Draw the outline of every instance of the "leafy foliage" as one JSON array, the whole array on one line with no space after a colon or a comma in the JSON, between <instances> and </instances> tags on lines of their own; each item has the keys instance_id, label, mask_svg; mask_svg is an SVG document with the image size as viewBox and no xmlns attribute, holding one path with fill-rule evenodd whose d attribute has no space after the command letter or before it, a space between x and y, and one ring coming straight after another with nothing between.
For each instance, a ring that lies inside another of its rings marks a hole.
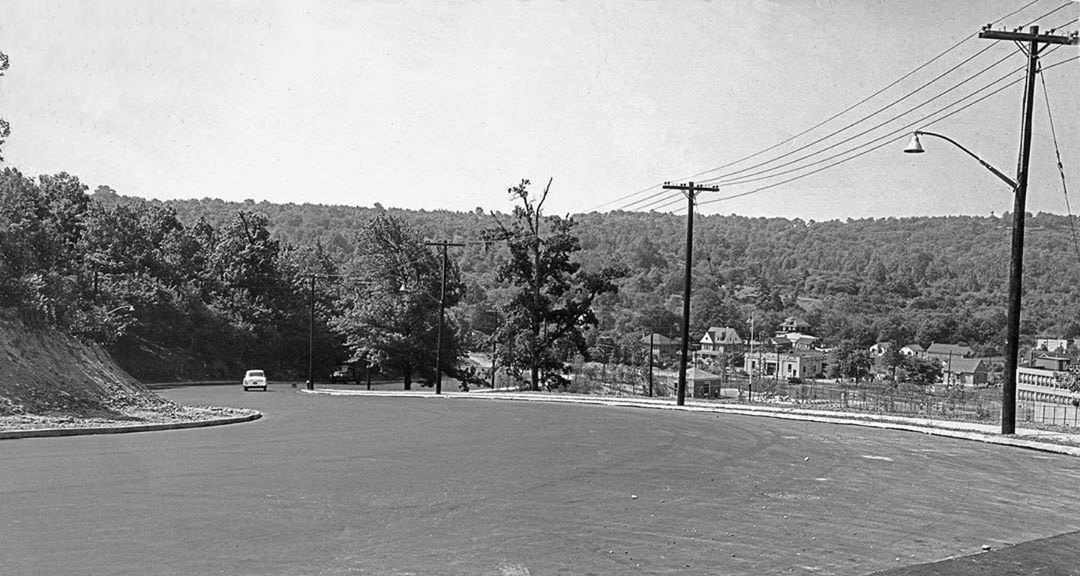
<instances>
[{"instance_id":1,"label":"leafy foliage","mask_svg":"<svg viewBox=\"0 0 1080 576\"><path fill-rule=\"evenodd\" d=\"M405 389L410 389L414 373L420 372L431 379L435 362L436 335L439 319L441 279L439 262L418 233L390 214L378 214L357 233L355 240L356 250L347 269L351 272L341 285L340 312L332 321L333 329L343 337L354 360L366 362L403 375ZM440 370L451 371L459 354L455 326L451 320L443 332ZM460 300L463 289L456 267L450 266L447 271L446 291L443 302L451 308Z\"/></svg>"},{"instance_id":2,"label":"leafy foliage","mask_svg":"<svg viewBox=\"0 0 1080 576\"><path fill-rule=\"evenodd\" d=\"M576 237L572 233L575 223L572 219L542 215L542 207L550 190L551 180L537 199L528 192L529 180L524 180L507 191L519 203L514 209L512 221L507 224L499 223L499 229L492 234L506 239L510 256L497 270L496 280L509 282L515 288L509 299L502 304L503 323L497 334L498 341L503 344L498 357L504 365L516 371L528 370L531 389L538 390L542 376L549 388L563 384L561 376L568 355L575 351L588 355L584 330L599 323L591 306L597 296L617 290L614 281L625 274L621 267L609 265L598 272L585 271L570 257L581 248Z\"/></svg>"}]
</instances>

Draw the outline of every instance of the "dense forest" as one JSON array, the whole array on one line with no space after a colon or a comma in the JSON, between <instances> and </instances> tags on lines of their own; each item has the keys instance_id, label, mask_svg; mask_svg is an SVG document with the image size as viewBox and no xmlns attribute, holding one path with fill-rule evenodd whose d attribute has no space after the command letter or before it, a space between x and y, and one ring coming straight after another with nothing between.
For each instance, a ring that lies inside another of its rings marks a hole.
<instances>
[{"instance_id":1,"label":"dense forest","mask_svg":"<svg viewBox=\"0 0 1080 576\"><path fill-rule=\"evenodd\" d=\"M316 374L324 375L331 365L371 349L372 341L356 341L359 328L373 316L372 302L402 302L386 296L417 289L406 313L424 323L398 327L402 341L410 330L417 334L416 353L433 348L440 300L448 307L443 347L451 357L490 346L509 317L515 289L506 272L514 243L491 231L509 227L516 215L499 211L514 202L462 212L214 200L149 201L121 195L104 186L91 193L76 177L66 174L30 178L9 167L0 176L0 306L18 308L27 321L53 326L105 343L125 368L142 378L233 377L245 367L258 366L300 378L306 373L310 337ZM876 341L966 343L983 356L1002 353L1011 216L1000 215L814 221L717 215L696 217L691 328L695 340L710 326L733 326L746 336L751 316L758 334L770 334L786 316L799 316L826 345L869 346ZM567 239L579 283L589 281L584 271L619 270L605 278L611 285L590 295L588 312L596 324L578 335L588 355L632 361L640 352L640 338L650 330L675 337L680 320L685 216L651 212L596 212L553 220ZM1028 217L1022 333L1026 344L1039 334L1080 338L1080 256L1069 216L1041 213ZM439 250L426 242L445 241L462 245L448 248L452 297L439 293ZM389 252L410 255L404 276ZM402 316L384 305L378 314Z\"/></svg>"},{"instance_id":2,"label":"dense forest","mask_svg":"<svg viewBox=\"0 0 1080 576\"><path fill-rule=\"evenodd\" d=\"M1007 213L1000 216L958 216L816 221L719 215L696 217L691 329L698 337L710 326L746 327L754 314L756 329L768 334L787 316L795 315L808 322L814 333L832 344L849 339L868 346L879 340L910 343L954 342L972 345L987 355L1000 354L1004 332L1012 217ZM619 282L619 290L600 299L601 322L597 337L616 340L652 329L675 336L680 318L686 217L650 211L574 214L582 249L578 257L586 266L599 266L614 261L625 263L631 272ZM1080 255L1068 216L1041 213L1027 216L1022 333L1029 343L1037 334L1080 338ZM302 204L234 203L207 199L163 202L185 220L224 221L241 208L267 214L276 239L303 247L319 242L338 259L346 258L352 249L349 239L378 208ZM472 292L467 303L483 307L486 292L499 289L491 271L504 254L475 241L501 214L478 207L471 212L389 210L432 237L473 243L453 253Z\"/></svg>"}]
</instances>

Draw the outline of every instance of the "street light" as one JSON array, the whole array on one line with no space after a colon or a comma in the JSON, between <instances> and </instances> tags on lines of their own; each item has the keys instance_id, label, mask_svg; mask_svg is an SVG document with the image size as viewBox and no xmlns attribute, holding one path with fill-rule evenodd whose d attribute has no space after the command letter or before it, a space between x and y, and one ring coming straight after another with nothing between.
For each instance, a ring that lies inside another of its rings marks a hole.
<instances>
[{"instance_id":1,"label":"street light","mask_svg":"<svg viewBox=\"0 0 1080 576\"><path fill-rule=\"evenodd\" d=\"M976 160L999 178L1008 184L1013 191L1017 188L1018 184L1012 179L954 140L943 135L927 131L917 130L913 132L912 138L908 145L904 150L905 153L923 153L924 151L919 138L920 135L933 136L949 142L963 151Z\"/></svg>"},{"instance_id":2,"label":"street light","mask_svg":"<svg viewBox=\"0 0 1080 576\"><path fill-rule=\"evenodd\" d=\"M1007 322L1005 376L1002 393L1001 434L1013 434L1015 430L1016 388L1016 375L1018 363L1021 293L1025 200L1027 184L1027 169L1026 154L1022 154L1017 180L1012 179L957 142L943 135L926 131L918 130L913 133L912 139L904 150L905 153L923 153L924 150L919 139L920 135L937 137L951 143L973 158L1007 184L1014 193L1014 201L1008 311Z\"/></svg>"}]
</instances>

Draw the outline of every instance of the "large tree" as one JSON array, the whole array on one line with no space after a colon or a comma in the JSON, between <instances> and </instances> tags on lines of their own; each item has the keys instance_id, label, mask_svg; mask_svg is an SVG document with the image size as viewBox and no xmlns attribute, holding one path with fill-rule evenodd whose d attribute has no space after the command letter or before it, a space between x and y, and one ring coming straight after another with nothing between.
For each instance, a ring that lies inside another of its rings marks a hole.
<instances>
[{"instance_id":1,"label":"large tree","mask_svg":"<svg viewBox=\"0 0 1080 576\"><path fill-rule=\"evenodd\" d=\"M341 279L340 315L332 321L332 326L344 339L354 361L366 361L381 368L385 372L396 372L403 378L405 390L410 389L414 376L419 373L431 380L434 375L436 336L440 315L441 263L417 232L392 215L381 213L372 218L355 237L353 258L347 267L348 275ZM451 371L459 354L457 329L449 315L442 337L441 371ZM464 289L456 265L448 265L444 304L451 308L460 301Z\"/></svg>"},{"instance_id":2,"label":"large tree","mask_svg":"<svg viewBox=\"0 0 1080 576\"><path fill-rule=\"evenodd\" d=\"M500 364L518 372L528 371L531 390L539 390L541 379L550 387L562 384L566 357L573 351L588 356L584 330L598 323L592 307L594 299L601 294L616 291L615 280L625 275L625 269L619 265L609 265L596 272L586 271L570 257L581 249L578 238L573 233L574 219L543 215L543 205L550 191L551 179L538 198L528 191L529 180L522 180L520 184L509 189L508 193L517 202L510 222L500 222L493 235L506 240L510 257L497 269L497 279L515 287L509 299L502 306L503 325L498 332Z\"/></svg>"}]
</instances>

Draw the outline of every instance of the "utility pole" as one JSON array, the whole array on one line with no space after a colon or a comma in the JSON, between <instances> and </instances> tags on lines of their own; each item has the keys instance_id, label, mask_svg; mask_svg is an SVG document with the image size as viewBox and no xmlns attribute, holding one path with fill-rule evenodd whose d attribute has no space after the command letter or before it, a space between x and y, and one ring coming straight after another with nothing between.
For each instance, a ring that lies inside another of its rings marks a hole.
<instances>
[{"instance_id":1,"label":"utility pole","mask_svg":"<svg viewBox=\"0 0 1080 576\"><path fill-rule=\"evenodd\" d=\"M649 362L648 383L648 396L653 397L654 390L653 389L653 375L654 361L653 357L655 332L650 332Z\"/></svg>"},{"instance_id":2,"label":"utility pole","mask_svg":"<svg viewBox=\"0 0 1080 576\"><path fill-rule=\"evenodd\" d=\"M315 307L314 300L315 273L309 276L309 326L308 367L307 388L312 390L314 385L313 372L313 336L314 314Z\"/></svg>"},{"instance_id":3,"label":"utility pole","mask_svg":"<svg viewBox=\"0 0 1080 576\"><path fill-rule=\"evenodd\" d=\"M450 243L446 240L439 242L427 242L426 245L431 246L442 246L442 262L439 307L440 307L437 331L435 374L435 394L441 394L442 373L441 369L442 365L441 361L442 351L442 334L444 321L445 303L445 295L447 268L447 250L448 246L460 247L466 245L461 243Z\"/></svg>"},{"instance_id":4,"label":"utility pole","mask_svg":"<svg viewBox=\"0 0 1080 576\"><path fill-rule=\"evenodd\" d=\"M692 181L685 184L677 184L665 183L662 189L683 191L686 195L688 200L688 208L686 242L686 256L684 272L683 311L683 318L680 369L677 390L677 405L681 406L685 404L687 362L689 343L689 323L693 244L693 222L695 197L698 192L707 191L715 192L719 191L718 186L708 186L696 185Z\"/></svg>"},{"instance_id":5,"label":"utility pole","mask_svg":"<svg viewBox=\"0 0 1080 576\"><path fill-rule=\"evenodd\" d=\"M1033 106L1036 76L1040 46L1052 44L1064 45L1077 44L1077 33L1066 36L1039 34L1039 26L1031 26L1028 32L993 30L987 24L979 34L980 39L1003 40L1027 44L1028 63L1023 105L1023 124L1014 198L1006 345L1005 376L1002 393L1001 434L1014 434L1016 414L1016 373L1018 365L1019 339L1025 218L1025 208L1031 148Z\"/></svg>"}]
</instances>

